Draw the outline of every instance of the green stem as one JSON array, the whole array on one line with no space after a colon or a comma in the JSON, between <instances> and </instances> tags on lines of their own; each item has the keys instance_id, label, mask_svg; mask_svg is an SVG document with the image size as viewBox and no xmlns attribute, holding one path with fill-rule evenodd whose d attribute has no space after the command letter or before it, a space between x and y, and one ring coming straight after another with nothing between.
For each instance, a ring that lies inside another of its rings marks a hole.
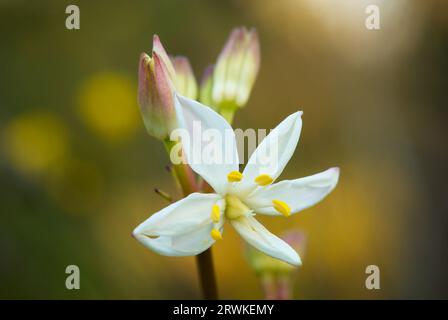
<instances>
[{"instance_id":1,"label":"green stem","mask_svg":"<svg viewBox=\"0 0 448 320\"><path fill-rule=\"evenodd\" d=\"M229 124L232 124L233 119L235 111L235 109L229 108L221 108L220 110L220 114L226 119Z\"/></svg>"},{"instance_id":2,"label":"green stem","mask_svg":"<svg viewBox=\"0 0 448 320\"><path fill-rule=\"evenodd\" d=\"M205 299L210 300L217 300L218 298L216 280L214 268L211 247L202 253L196 256L196 259L198 267L198 272L200 280L202 292Z\"/></svg>"},{"instance_id":3,"label":"green stem","mask_svg":"<svg viewBox=\"0 0 448 320\"><path fill-rule=\"evenodd\" d=\"M203 295L205 299L218 299L215 273L214 268L211 248L210 248L196 256L201 287ZM184 163L173 164L173 176L182 190L183 196L185 197L190 194L201 190L199 190L195 175L190 166ZM176 142L166 139L164 142L166 149L169 155Z\"/></svg>"},{"instance_id":4,"label":"green stem","mask_svg":"<svg viewBox=\"0 0 448 320\"><path fill-rule=\"evenodd\" d=\"M182 162L182 163L172 165L172 173L174 178L178 184L182 191L184 198L188 195L197 191L197 185L196 178L193 171L187 164ZM170 155L171 150L177 142L167 139L163 141L168 154Z\"/></svg>"},{"instance_id":5,"label":"green stem","mask_svg":"<svg viewBox=\"0 0 448 320\"><path fill-rule=\"evenodd\" d=\"M234 115L238 108L238 105L233 101L223 101L219 106L219 113L226 119L229 124L232 124Z\"/></svg>"}]
</instances>

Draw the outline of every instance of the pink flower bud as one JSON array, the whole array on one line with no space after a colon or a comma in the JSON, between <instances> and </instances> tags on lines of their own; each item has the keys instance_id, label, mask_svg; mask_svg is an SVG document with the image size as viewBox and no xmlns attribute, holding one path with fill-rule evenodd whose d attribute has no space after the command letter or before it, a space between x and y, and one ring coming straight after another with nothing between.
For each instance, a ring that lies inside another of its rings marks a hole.
<instances>
[{"instance_id":1,"label":"pink flower bud","mask_svg":"<svg viewBox=\"0 0 448 320\"><path fill-rule=\"evenodd\" d=\"M196 100L198 95L198 89L197 85L189 60L185 57L181 56L177 56L172 59L172 63L174 67L175 73L175 83L176 91L182 95L191 99Z\"/></svg>"},{"instance_id":2,"label":"pink flower bud","mask_svg":"<svg viewBox=\"0 0 448 320\"><path fill-rule=\"evenodd\" d=\"M159 139L163 139L167 138L172 130L176 128L176 119L173 99L174 91L173 77L175 76L174 68L161 43L158 37L154 35L152 58L143 52L140 57L139 71L138 100L142 114L145 126L149 134Z\"/></svg>"}]
</instances>

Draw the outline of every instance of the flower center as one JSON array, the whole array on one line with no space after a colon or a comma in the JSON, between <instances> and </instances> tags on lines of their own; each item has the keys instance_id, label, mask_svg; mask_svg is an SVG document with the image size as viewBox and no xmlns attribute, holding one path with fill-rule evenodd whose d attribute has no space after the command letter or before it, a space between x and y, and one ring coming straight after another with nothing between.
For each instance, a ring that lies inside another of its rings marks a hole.
<instances>
[{"instance_id":1,"label":"flower center","mask_svg":"<svg viewBox=\"0 0 448 320\"><path fill-rule=\"evenodd\" d=\"M233 195L227 195L225 199L226 201L225 216L230 220L238 219L239 218L246 215L252 211L237 197Z\"/></svg>"}]
</instances>

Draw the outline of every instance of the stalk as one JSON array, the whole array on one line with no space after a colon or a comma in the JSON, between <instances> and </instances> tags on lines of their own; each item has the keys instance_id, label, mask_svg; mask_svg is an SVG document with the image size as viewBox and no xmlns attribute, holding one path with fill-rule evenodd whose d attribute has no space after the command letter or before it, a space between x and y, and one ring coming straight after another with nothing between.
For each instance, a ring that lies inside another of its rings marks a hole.
<instances>
[{"instance_id":1,"label":"stalk","mask_svg":"<svg viewBox=\"0 0 448 320\"><path fill-rule=\"evenodd\" d=\"M208 300L217 300L218 298L216 279L213 261L211 247L202 253L196 256L196 259L198 267L198 273L200 280L201 287L204 298Z\"/></svg>"},{"instance_id":2,"label":"stalk","mask_svg":"<svg viewBox=\"0 0 448 320\"><path fill-rule=\"evenodd\" d=\"M276 288L274 278L270 275L265 274L260 276L260 282L261 284L264 297L265 300L275 300L277 299L276 292Z\"/></svg>"},{"instance_id":3,"label":"stalk","mask_svg":"<svg viewBox=\"0 0 448 320\"><path fill-rule=\"evenodd\" d=\"M290 277L283 275L278 278L278 280L277 299L282 300L290 300L292 297L292 290L290 282Z\"/></svg>"},{"instance_id":4,"label":"stalk","mask_svg":"<svg viewBox=\"0 0 448 320\"><path fill-rule=\"evenodd\" d=\"M235 110L227 108L222 108L221 110L220 108L220 113L226 120L230 125L233 121L233 117L234 117Z\"/></svg>"},{"instance_id":5,"label":"stalk","mask_svg":"<svg viewBox=\"0 0 448 320\"><path fill-rule=\"evenodd\" d=\"M232 124L234 115L238 107L234 102L225 101L224 103L223 101L219 107L219 112L226 120L229 124Z\"/></svg>"}]
</instances>

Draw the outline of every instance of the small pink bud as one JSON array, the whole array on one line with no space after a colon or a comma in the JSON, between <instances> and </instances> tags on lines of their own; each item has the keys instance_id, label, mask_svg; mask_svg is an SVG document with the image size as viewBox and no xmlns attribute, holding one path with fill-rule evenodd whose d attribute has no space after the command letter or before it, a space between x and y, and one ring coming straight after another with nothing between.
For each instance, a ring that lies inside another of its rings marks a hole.
<instances>
[{"instance_id":1,"label":"small pink bud","mask_svg":"<svg viewBox=\"0 0 448 320\"><path fill-rule=\"evenodd\" d=\"M176 91L182 95L191 99L196 100L198 95L198 89L197 85L189 60L185 57L181 56L177 56L172 59L172 63L174 67L175 73L175 83Z\"/></svg>"},{"instance_id":2,"label":"small pink bud","mask_svg":"<svg viewBox=\"0 0 448 320\"><path fill-rule=\"evenodd\" d=\"M163 139L167 138L172 130L176 128L176 119L173 99L174 91L174 86L171 74L174 76L174 68L161 43L158 37L154 35L154 45L152 58L143 52L140 57L139 72L138 100L142 114L145 126L149 134L159 139Z\"/></svg>"},{"instance_id":3,"label":"small pink bud","mask_svg":"<svg viewBox=\"0 0 448 320\"><path fill-rule=\"evenodd\" d=\"M175 70L173 65L172 64L171 60L162 44L158 35L154 35L153 38L153 50L152 48L153 54L156 53L163 62L167 69L168 74L171 79L174 79L175 75Z\"/></svg>"}]
</instances>

